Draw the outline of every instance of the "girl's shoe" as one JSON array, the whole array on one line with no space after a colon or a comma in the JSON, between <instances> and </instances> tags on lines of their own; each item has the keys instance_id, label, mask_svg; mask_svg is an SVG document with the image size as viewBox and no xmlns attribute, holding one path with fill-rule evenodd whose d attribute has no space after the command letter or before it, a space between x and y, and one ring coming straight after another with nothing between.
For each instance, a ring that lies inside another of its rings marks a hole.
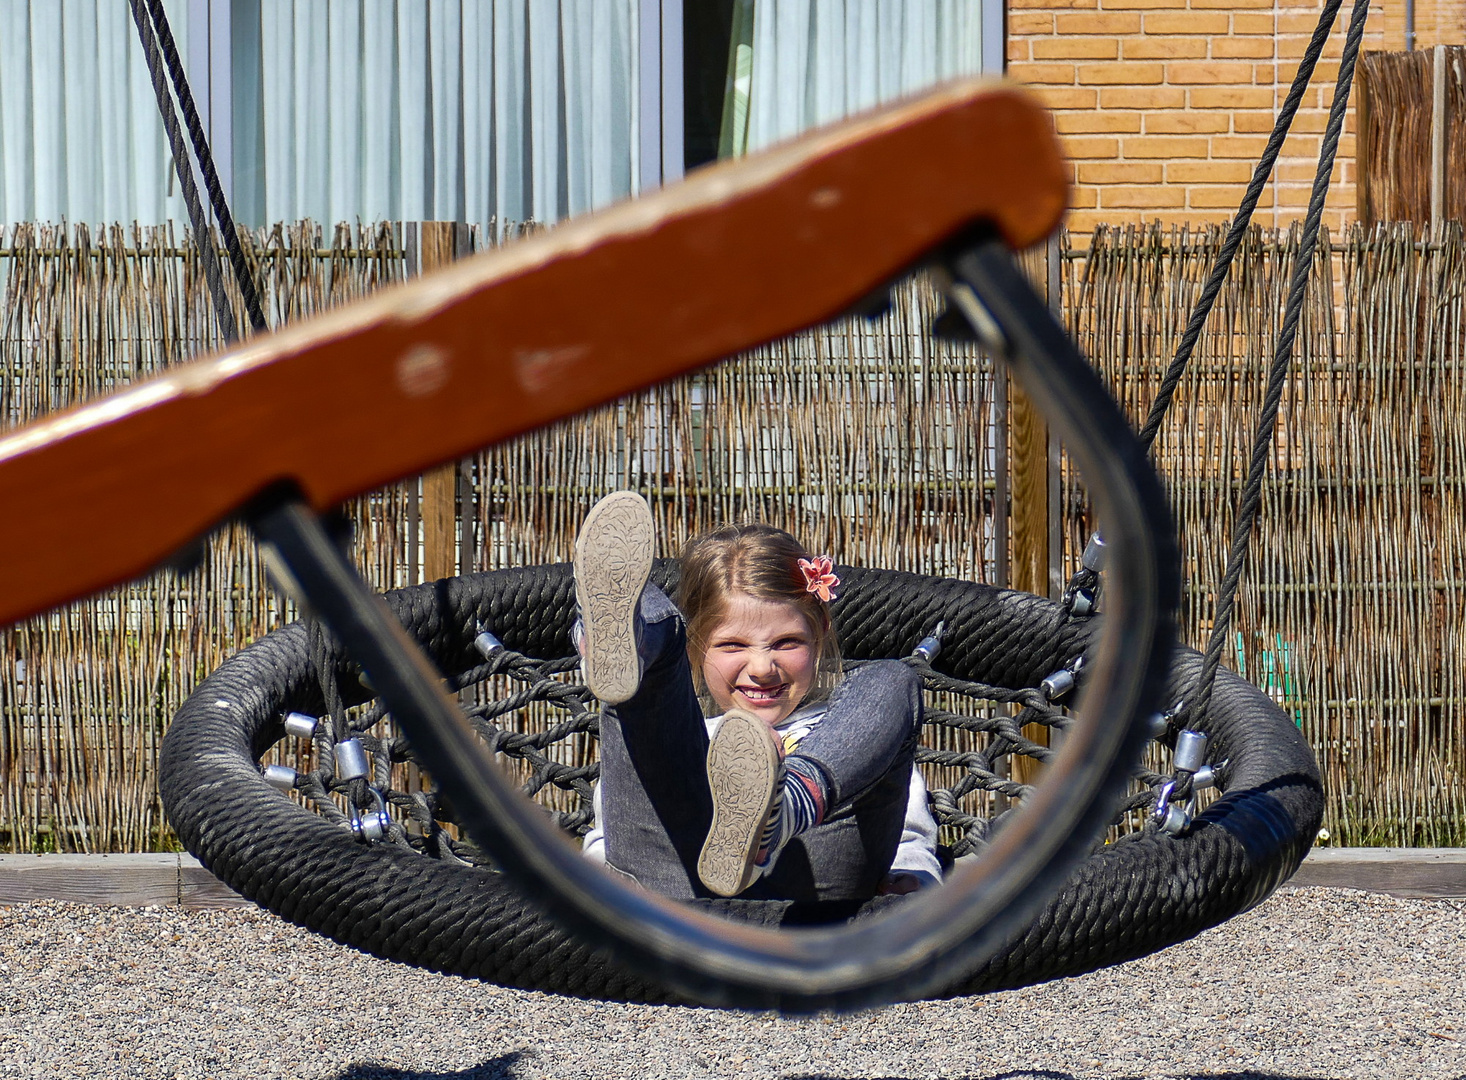
<instances>
[{"instance_id":1,"label":"girl's shoe","mask_svg":"<svg viewBox=\"0 0 1466 1080\"><path fill-rule=\"evenodd\" d=\"M640 598L651 572L654 541L654 526L648 503L636 492L617 491L601 499L586 516L576 541L573 566L579 622L575 637L587 686L603 704L617 705L633 697L640 685L642 669L639 647L641 633Z\"/></svg>"},{"instance_id":2,"label":"girl's shoe","mask_svg":"<svg viewBox=\"0 0 1466 1080\"><path fill-rule=\"evenodd\" d=\"M700 879L714 894L733 897L748 888L774 861L786 837L782 835L784 771L780 740L763 720L737 708L726 713L710 743L707 758L708 777L713 801L713 819L697 865Z\"/></svg>"}]
</instances>

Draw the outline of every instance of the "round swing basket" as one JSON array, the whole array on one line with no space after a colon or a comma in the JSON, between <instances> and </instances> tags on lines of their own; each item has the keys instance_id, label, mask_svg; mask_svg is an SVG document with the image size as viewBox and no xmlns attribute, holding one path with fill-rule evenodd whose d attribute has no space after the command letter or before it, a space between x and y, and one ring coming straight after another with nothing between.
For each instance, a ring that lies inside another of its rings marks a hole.
<instances>
[{"instance_id":1,"label":"round swing basket","mask_svg":"<svg viewBox=\"0 0 1466 1080\"><path fill-rule=\"evenodd\" d=\"M418 779L394 788L411 751L403 741L380 735L384 718L355 668L301 623L274 632L226 662L184 704L163 742L160 791L170 820L187 849L232 889L290 921L380 957L509 986L584 997L654 1002L678 1001L677 996L566 933L509 879L452 836L451 809ZM1201 726L1220 796L1182 828L1137 827L1114 829L1035 919L987 964L945 987L939 996L975 994L1083 973L1182 941L1259 903L1295 871L1315 837L1324 807L1316 760L1294 723L1263 692L1224 670ZM1000 765L1010 750L1046 753L1019 732L1028 719L1064 724L1036 686L1083 654L1100 620L1075 618L1047 599L967 582L888 571L841 568L845 589L833 610L847 662L907 656L940 620L946 627L934 668L917 659L930 692L925 760L958 780L933 792L937 814L956 856L980 858L984 838L1024 791ZM455 689L489 677L509 678L517 691L467 707L488 748L523 760L529 791L561 791L558 821L570 833L585 830L595 765L556 760L554 742L594 737L597 713L588 692L554 673L572 671L573 587L568 564L556 564L449 579L389 593L386 601ZM868 917L910 901L880 896L861 904L723 900L696 903L728 918L775 928ZM320 666L328 666L353 719L347 751L318 729L312 746L317 769L261 768L272 746L310 731L303 718L325 712ZM1166 775L1141 769L1139 793L1121 808L1122 823L1149 815ZM1178 649L1171 665L1172 700L1195 681L1201 657ZM527 733L515 719L534 700L565 719ZM953 709L950 695L984 685L1002 703ZM675 566L658 564L653 580L668 588ZM1168 752L1179 734L1172 729L1160 737Z\"/></svg>"}]
</instances>

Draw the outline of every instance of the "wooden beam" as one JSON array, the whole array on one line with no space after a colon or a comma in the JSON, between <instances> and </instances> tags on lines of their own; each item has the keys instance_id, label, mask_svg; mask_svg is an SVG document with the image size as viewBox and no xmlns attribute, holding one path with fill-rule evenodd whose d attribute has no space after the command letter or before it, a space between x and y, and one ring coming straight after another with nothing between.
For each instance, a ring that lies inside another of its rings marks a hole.
<instances>
[{"instance_id":1,"label":"wooden beam","mask_svg":"<svg viewBox=\"0 0 1466 1080\"><path fill-rule=\"evenodd\" d=\"M458 508L457 504L460 464L455 462L440 466L423 474L421 482L420 515L423 545L423 580L432 581L453 576L459 570L456 552ZM455 222L435 221L417 223L417 271L424 275L445 268L469 253L469 238L467 226Z\"/></svg>"},{"instance_id":2,"label":"wooden beam","mask_svg":"<svg viewBox=\"0 0 1466 1080\"><path fill-rule=\"evenodd\" d=\"M0 617L3 625L148 572L267 491L288 483L317 510L839 315L914 266L970 224L989 222L1013 249L1031 246L1056 229L1067 202L1068 170L1044 108L1022 88L976 79L956 82L744 158L707 167L680 183L253 339L216 358L196 362L0 437Z\"/></svg>"}]
</instances>

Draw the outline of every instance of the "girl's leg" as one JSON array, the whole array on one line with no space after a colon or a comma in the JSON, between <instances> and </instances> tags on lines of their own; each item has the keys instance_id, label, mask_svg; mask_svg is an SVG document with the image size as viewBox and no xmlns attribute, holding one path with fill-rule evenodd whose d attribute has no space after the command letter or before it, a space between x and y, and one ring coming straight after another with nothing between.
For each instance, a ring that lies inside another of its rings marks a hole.
<instances>
[{"instance_id":1,"label":"girl's leg","mask_svg":"<svg viewBox=\"0 0 1466 1080\"><path fill-rule=\"evenodd\" d=\"M603 707L600 732L602 829L605 835L607 863L652 890L678 900L709 895L696 876L696 861L713 815L706 769L708 742L703 715L693 687L682 619L674 604L655 586L648 584L641 600L643 674L637 692L623 703Z\"/></svg>"},{"instance_id":2,"label":"girl's leg","mask_svg":"<svg viewBox=\"0 0 1466 1080\"><path fill-rule=\"evenodd\" d=\"M810 791L819 805L817 824L788 839L769 872L744 895L751 897L780 896L795 899L862 899L874 895L890 865L900 841L910 796L910 779L922 718L921 679L909 666L897 661L885 661L860 667L838 686L820 723L788 754L785 785Z\"/></svg>"}]
</instances>

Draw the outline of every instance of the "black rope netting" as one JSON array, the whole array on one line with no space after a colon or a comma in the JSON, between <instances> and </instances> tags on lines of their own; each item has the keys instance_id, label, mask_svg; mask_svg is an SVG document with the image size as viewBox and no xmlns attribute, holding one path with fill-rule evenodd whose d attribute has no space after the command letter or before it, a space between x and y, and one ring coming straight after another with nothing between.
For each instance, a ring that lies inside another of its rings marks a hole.
<instances>
[{"instance_id":1,"label":"black rope netting","mask_svg":"<svg viewBox=\"0 0 1466 1080\"><path fill-rule=\"evenodd\" d=\"M313 667L319 677L324 708L320 717L296 716L311 732L308 745L281 745L276 758L294 764L271 776L332 822L350 828L355 818L340 807L369 809L378 803L396 810L383 818L380 839L429 856L491 866L491 861L458 830L453 810L415 767L410 744L375 697L347 708L339 682L359 679L354 667L316 622L308 623ZM598 756L588 742L599 737L599 704L580 681L577 656L544 661L507 648L481 627L475 643L484 661L445 679L486 749L520 777L524 794L541 799L555 824L573 836L583 836L593 823L593 784L599 776ZM915 760L953 781L929 789L932 811L942 831L945 856L953 859L978 853L994 829L1032 793L1035 785L1015 779L1014 761L1022 757L1043 765L1057 753L1060 734L1046 745L1023 734L1031 723L1061 734L1072 720L1060 701L1070 684L1014 690L941 673L920 652L902 658L921 674L925 693L926 738ZM1111 821L1116 830L1154 829L1151 812L1163 785L1173 781L1177 800L1191 798L1190 780L1143 764L1133 771L1131 789ZM368 776L352 771L358 749L368 757ZM873 660L847 662L847 672Z\"/></svg>"}]
</instances>

